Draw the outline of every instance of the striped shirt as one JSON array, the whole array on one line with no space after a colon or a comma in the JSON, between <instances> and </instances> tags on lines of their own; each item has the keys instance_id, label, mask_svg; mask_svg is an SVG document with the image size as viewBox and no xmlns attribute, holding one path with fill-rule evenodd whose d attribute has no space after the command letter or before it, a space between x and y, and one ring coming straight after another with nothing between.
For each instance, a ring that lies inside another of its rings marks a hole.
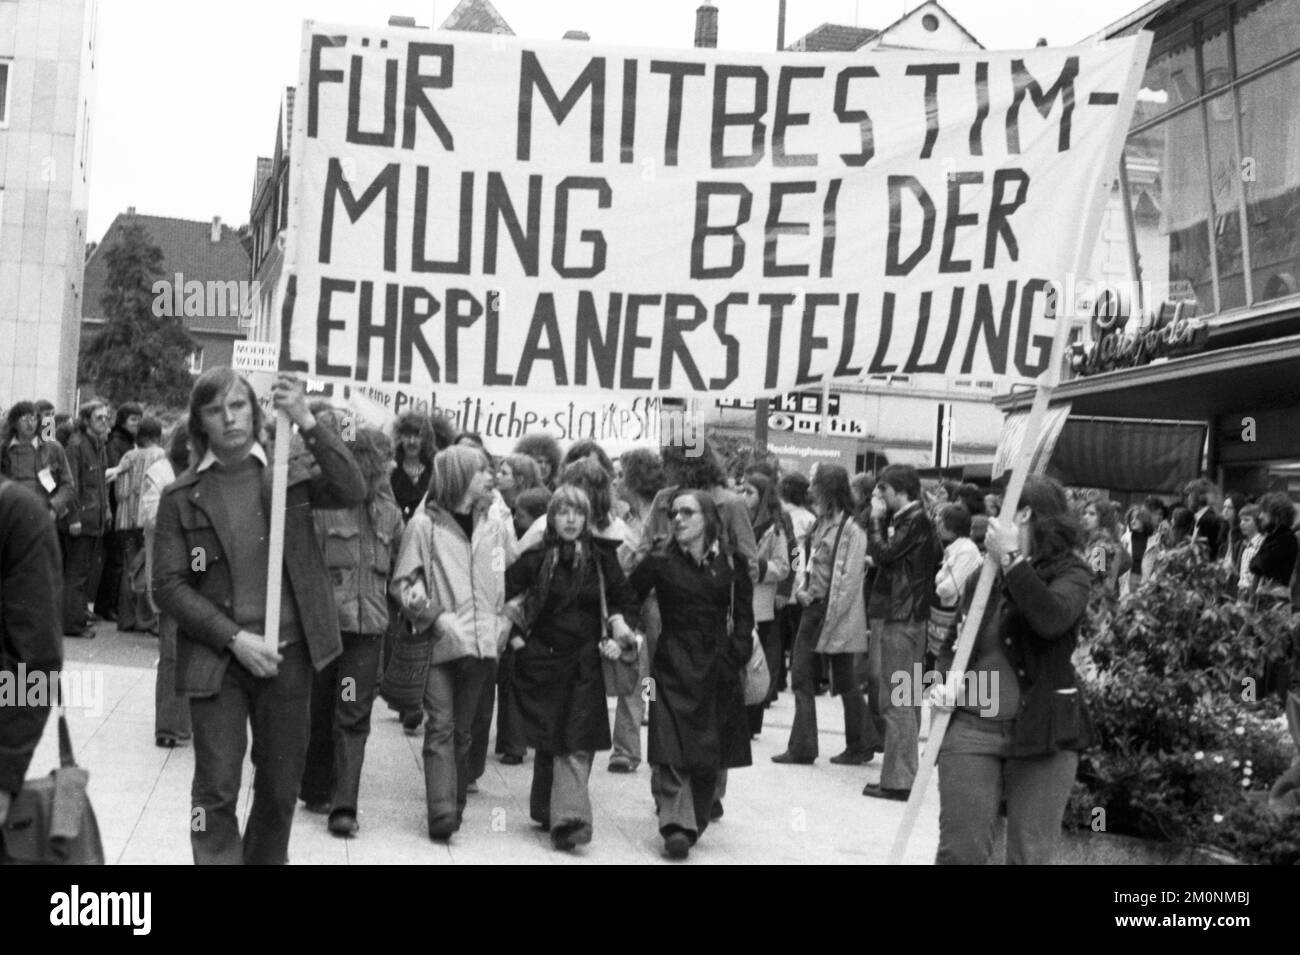
<instances>
[{"instance_id":1,"label":"striped shirt","mask_svg":"<svg viewBox=\"0 0 1300 955\"><path fill-rule=\"evenodd\" d=\"M156 444L146 448L135 448L125 453L119 461L119 472L115 480L117 506L115 516L115 529L119 531L137 529L144 527L140 517L140 502L146 473L153 464L167 456L165 450Z\"/></svg>"}]
</instances>

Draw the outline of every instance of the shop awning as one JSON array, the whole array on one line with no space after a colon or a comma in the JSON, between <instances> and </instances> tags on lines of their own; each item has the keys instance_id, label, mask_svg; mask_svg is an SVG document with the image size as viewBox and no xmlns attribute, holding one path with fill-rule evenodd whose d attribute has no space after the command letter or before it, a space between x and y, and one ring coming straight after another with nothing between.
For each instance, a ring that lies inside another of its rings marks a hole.
<instances>
[{"instance_id":1,"label":"shop awning","mask_svg":"<svg viewBox=\"0 0 1300 955\"><path fill-rule=\"evenodd\" d=\"M1207 427L1201 422L1160 421L1150 422L1108 418L1071 418L1066 422L1048 465L1047 473L1068 486L1102 488L1117 492L1177 492L1184 483L1199 474Z\"/></svg>"},{"instance_id":2,"label":"shop awning","mask_svg":"<svg viewBox=\"0 0 1300 955\"><path fill-rule=\"evenodd\" d=\"M1167 421L1140 421L1124 419L1070 416L1070 404L1053 404L1048 411L1034 454L1031 472L1044 473L1068 486L1106 489L1116 492L1174 492L1199 473L1206 434L1205 422ZM1013 411L1007 416L994 464L994 477L1003 477L1011 465L1022 441L1028 411Z\"/></svg>"}]
</instances>

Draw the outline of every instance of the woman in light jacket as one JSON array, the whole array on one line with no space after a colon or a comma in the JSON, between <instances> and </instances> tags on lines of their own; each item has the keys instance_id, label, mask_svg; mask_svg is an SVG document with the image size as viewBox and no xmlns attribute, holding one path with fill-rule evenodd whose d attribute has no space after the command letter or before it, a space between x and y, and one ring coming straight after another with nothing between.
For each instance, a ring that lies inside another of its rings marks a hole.
<instances>
[{"instance_id":1,"label":"woman in light jacket","mask_svg":"<svg viewBox=\"0 0 1300 955\"><path fill-rule=\"evenodd\" d=\"M984 558L970 536L972 518L968 510L961 504L946 504L935 510L936 531L944 547L942 560L935 578L935 605L932 609L930 624L927 629L927 641L924 670L930 671L956 623L956 618L968 579L979 571Z\"/></svg>"},{"instance_id":2,"label":"woman in light jacket","mask_svg":"<svg viewBox=\"0 0 1300 955\"><path fill-rule=\"evenodd\" d=\"M813 764L819 753L815 698L817 679L814 652L830 656L833 692L841 695L844 710L846 749L830 761L838 764L861 765L870 761L880 747L878 735L869 721L867 707L855 677L856 655L867 653L867 620L863 586L868 535L853 518L848 472L840 465L820 464L809 488L818 520L812 531L807 580L795 599L804 607L791 664L791 680L797 706L786 752L773 757L775 763Z\"/></svg>"},{"instance_id":3,"label":"woman in light jacket","mask_svg":"<svg viewBox=\"0 0 1300 955\"><path fill-rule=\"evenodd\" d=\"M754 583L753 609L760 642L772 678L767 698L761 703L747 707L751 737L761 734L764 711L777 696L776 680L782 649L775 618L775 599L778 586L790 574L789 543L792 532L789 520L783 509L773 480L761 472L753 471L746 475L741 491L749 511L757 544L757 557L751 568L751 577Z\"/></svg>"},{"instance_id":4,"label":"woman in light jacket","mask_svg":"<svg viewBox=\"0 0 1300 955\"><path fill-rule=\"evenodd\" d=\"M510 528L487 515L492 499L492 468L486 456L473 447L453 446L436 454L426 506L412 517L404 532L391 589L418 630L431 629L430 662L423 699L426 721L423 753L429 833L432 839L445 840L459 828L467 796L471 727L481 690L510 630L503 613L505 568L516 558L516 543Z\"/></svg>"},{"instance_id":5,"label":"woman in light jacket","mask_svg":"<svg viewBox=\"0 0 1300 955\"><path fill-rule=\"evenodd\" d=\"M328 830L336 836L350 836L358 832L357 808L363 760L378 681L382 639L390 624L388 590L389 576L401 542L402 516L389 481L394 457L391 439L377 430L361 427L348 445L366 480L366 501L347 510L315 511L314 520L332 580L343 646L343 654L317 673L313 682L311 734L299 795L310 809L329 811Z\"/></svg>"}]
</instances>

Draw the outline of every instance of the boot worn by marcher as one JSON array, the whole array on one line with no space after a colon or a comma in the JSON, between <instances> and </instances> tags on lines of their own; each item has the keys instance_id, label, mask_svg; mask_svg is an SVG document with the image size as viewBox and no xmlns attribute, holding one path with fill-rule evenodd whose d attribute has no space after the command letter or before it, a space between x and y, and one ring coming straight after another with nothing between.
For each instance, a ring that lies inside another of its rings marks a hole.
<instances>
[{"instance_id":1,"label":"boot worn by marcher","mask_svg":"<svg viewBox=\"0 0 1300 955\"><path fill-rule=\"evenodd\" d=\"M843 752L829 759L832 764L843 765L866 765L874 760L876 753L874 749L858 750L847 749Z\"/></svg>"},{"instance_id":2,"label":"boot worn by marcher","mask_svg":"<svg viewBox=\"0 0 1300 955\"><path fill-rule=\"evenodd\" d=\"M569 851L580 845L585 845L591 842L592 834L592 827L587 823L580 821L570 821L558 824L551 829L551 840L554 848L561 851Z\"/></svg>"},{"instance_id":3,"label":"boot worn by marcher","mask_svg":"<svg viewBox=\"0 0 1300 955\"><path fill-rule=\"evenodd\" d=\"M460 828L460 819L455 816L445 816L430 822L429 829L430 838L436 841L445 842Z\"/></svg>"},{"instance_id":4,"label":"boot worn by marcher","mask_svg":"<svg viewBox=\"0 0 1300 955\"><path fill-rule=\"evenodd\" d=\"M359 828L355 813L350 810L336 810L329 816L328 829L331 834L342 837L350 837L356 834Z\"/></svg>"},{"instance_id":5,"label":"boot worn by marcher","mask_svg":"<svg viewBox=\"0 0 1300 955\"><path fill-rule=\"evenodd\" d=\"M687 859L692 844L689 835L684 831L679 829L670 832L664 836L665 851L669 858L677 860Z\"/></svg>"},{"instance_id":6,"label":"boot worn by marcher","mask_svg":"<svg viewBox=\"0 0 1300 955\"><path fill-rule=\"evenodd\" d=\"M910 789L899 789L884 787L877 784L868 784L862 792L863 795L871 797L897 801L907 801L910 796Z\"/></svg>"},{"instance_id":7,"label":"boot worn by marcher","mask_svg":"<svg viewBox=\"0 0 1300 955\"><path fill-rule=\"evenodd\" d=\"M787 751L771 757L772 762L780 764L811 765L815 763L815 757L802 757Z\"/></svg>"}]
</instances>

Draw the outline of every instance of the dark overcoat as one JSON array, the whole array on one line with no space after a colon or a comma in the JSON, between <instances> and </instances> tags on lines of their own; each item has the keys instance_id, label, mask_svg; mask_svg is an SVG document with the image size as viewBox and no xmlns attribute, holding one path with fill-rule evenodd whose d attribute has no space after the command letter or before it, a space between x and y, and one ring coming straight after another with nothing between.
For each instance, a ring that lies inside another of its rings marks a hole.
<instances>
[{"instance_id":1,"label":"dark overcoat","mask_svg":"<svg viewBox=\"0 0 1300 955\"><path fill-rule=\"evenodd\" d=\"M537 594L540 608L526 638L525 646L514 653L513 693L527 744L544 753L561 754L607 750L611 745L608 710L599 649L602 627L599 581L594 565L555 559L548 583L540 580L547 549L543 545L527 551L505 571L507 600L536 587L546 585L546 595ZM596 540L593 552L604 576L608 613L622 614L630 626L635 626L638 602L620 567L615 552L617 542Z\"/></svg>"},{"instance_id":2,"label":"dark overcoat","mask_svg":"<svg viewBox=\"0 0 1300 955\"><path fill-rule=\"evenodd\" d=\"M649 554L632 574L631 583L641 598L655 590L662 615L662 631L651 666L651 683L648 761L653 765L667 765L689 772L707 772L751 765L750 735L739 674L751 655L753 626L752 585L745 559L738 554L730 558L715 549L700 563L680 550L674 540L660 553ZM734 637L727 633L728 609L734 605Z\"/></svg>"}]
</instances>

